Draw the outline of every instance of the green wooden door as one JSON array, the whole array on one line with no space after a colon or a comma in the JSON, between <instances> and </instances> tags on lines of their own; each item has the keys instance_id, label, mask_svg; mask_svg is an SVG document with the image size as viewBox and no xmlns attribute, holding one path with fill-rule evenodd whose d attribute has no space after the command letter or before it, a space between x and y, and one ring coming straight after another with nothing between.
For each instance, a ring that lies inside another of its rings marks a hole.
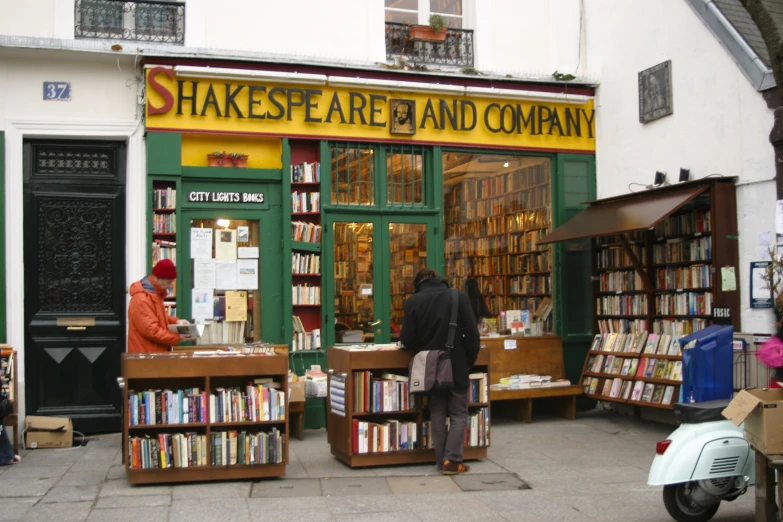
<instances>
[{"instance_id":1,"label":"green wooden door","mask_svg":"<svg viewBox=\"0 0 783 522\"><path fill-rule=\"evenodd\" d=\"M324 272L322 295L325 331L324 345L368 342L383 343L397 341L403 318L403 305L406 298L414 292L413 279L420 268L435 266L437 233L436 218L432 216L337 213L330 213L324 217L323 252L323 266L328 268Z\"/></svg>"}]
</instances>

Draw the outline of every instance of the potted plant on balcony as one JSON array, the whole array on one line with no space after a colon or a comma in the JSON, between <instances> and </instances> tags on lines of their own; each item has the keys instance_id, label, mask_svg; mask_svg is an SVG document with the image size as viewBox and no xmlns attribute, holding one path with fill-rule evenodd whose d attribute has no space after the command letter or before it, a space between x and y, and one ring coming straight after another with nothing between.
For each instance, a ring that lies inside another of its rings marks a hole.
<instances>
[{"instance_id":1,"label":"potted plant on balcony","mask_svg":"<svg viewBox=\"0 0 783 522\"><path fill-rule=\"evenodd\" d=\"M228 167L234 167L247 168L247 162L248 156L240 153L228 153L224 151L222 152L215 152L208 154L208 161L209 166Z\"/></svg>"},{"instance_id":2,"label":"potted plant on balcony","mask_svg":"<svg viewBox=\"0 0 783 522\"><path fill-rule=\"evenodd\" d=\"M446 33L447 25L442 16L437 14L430 15L429 26L421 25L411 25L409 29L409 33L411 40L417 41L438 42L444 42L446 38Z\"/></svg>"}]
</instances>

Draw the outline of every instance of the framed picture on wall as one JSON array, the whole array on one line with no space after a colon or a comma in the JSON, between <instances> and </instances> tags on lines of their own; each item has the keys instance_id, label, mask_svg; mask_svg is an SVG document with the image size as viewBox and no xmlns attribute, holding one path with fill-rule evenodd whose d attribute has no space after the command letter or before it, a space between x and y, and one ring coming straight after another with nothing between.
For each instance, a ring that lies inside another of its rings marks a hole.
<instances>
[{"instance_id":1,"label":"framed picture on wall","mask_svg":"<svg viewBox=\"0 0 783 522\"><path fill-rule=\"evenodd\" d=\"M647 123L673 113L671 72L672 72L671 59L638 73L639 119L640 123Z\"/></svg>"}]
</instances>

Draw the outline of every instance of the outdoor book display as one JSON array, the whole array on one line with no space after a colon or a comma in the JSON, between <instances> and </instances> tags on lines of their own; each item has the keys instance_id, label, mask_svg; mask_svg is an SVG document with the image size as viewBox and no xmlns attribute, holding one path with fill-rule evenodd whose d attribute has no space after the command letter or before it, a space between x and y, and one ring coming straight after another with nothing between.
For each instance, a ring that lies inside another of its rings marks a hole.
<instances>
[{"instance_id":1,"label":"outdoor book display","mask_svg":"<svg viewBox=\"0 0 783 522\"><path fill-rule=\"evenodd\" d=\"M329 362L328 439L332 454L350 467L419 463L435 461L426 399L408 395L408 367L414 352L396 349L396 345L359 345L330 347L326 355ZM482 348L470 375L469 407L465 438L465 459L485 459L490 442L489 351Z\"/></svg>"},{"instance_id":2,"label":"outdoor book display","mask_svg":"<svg viewBox=\"0 0 783 522\"><path fill-rule=\"evenodd\" d=\"M629 214L633 211L653 226L641 230L635 229L614 235L597 237L595 241L596 263L595 313L598 332L584 365L582 384L588 398L670 409L678 401L682 376L682 356L678 339L708 326L714 319L714 312L720 311L721 318L739 327L738 244L734 179L730 178L705 179L604 200L585 211L599 214L603 209ZM618 231L627 225L620 223L613 229Z\"/></svg>"},{"instance_id":3,"label":"outdoor book display","mask_svg":"<svg viewBox=\"0 0 783 522\"><path fill-rule=\"evenodd\" d=\"M671 409L673 403L677 402L682 381L682 354L678 337L667 334L650 334L644 332L623 334L613 333L595 335L583 372L582 383L586 397L602 400Z\"/></svg>"},{"instance_id":4,"label":"outdoor book display","mask_svg":"<svg viewBox=\"0 0 783 522\"><path fill-rule=\"evenodd\" d=\"M13 403L14 414L2 418L5 426L14 428L13 439L9 438L12 441L15 453L18 453L18 442L19 438L18 427L18 405L16 401L17 394L16 361L17 357L16 352L11 346L3 344L0 347L0 394L8 397Z\"/></svg>"},{"instance_id":5,"label":"outdoor book display","mask_svg":"<svg viewBox=\"0 0 783 522\"><path fill-rule=\"evenodd\" d=\"M122 375L125 382L123 427L125 467L130 484L139 484L218 480L229 480L283 476L288 459L288 417L287 412L288 362L286 345L272 345L265 353L224 352L225 347L201 347L197 350L155 354L123 354Z\"/></svg>"}]
</instances>

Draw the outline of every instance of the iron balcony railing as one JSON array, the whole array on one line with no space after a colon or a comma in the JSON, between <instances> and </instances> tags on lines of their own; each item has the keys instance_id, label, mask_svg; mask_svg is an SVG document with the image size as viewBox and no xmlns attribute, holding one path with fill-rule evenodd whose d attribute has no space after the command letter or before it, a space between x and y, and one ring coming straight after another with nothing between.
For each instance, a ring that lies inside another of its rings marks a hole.
<instances>
[{"instance_id":1,"label":"iron balcony railing","mask_svg":"<svg viewBox=\"0 0 783 522\"><path fill-rule=\"evenodd\" d=\"M445 40L441 42L420 41L411 39L408 25L398 23L386 22L386 51L387 59L405 58L413 64L445 65L463 67L472 67L474 62L473 30L447 28Z\"/></svg>"},{"instance_id":2,"label":"iron balcony railing","mask_svg":"<svg viewBox=\"0 0 783 522\"><path fill-rule=\"evenodd\" d=\"M75 37L81 38L119 39L184 44L185 3L177 2L146 0L125 1L121 0L75 0Z\"/></svg>"}]
</instances>

